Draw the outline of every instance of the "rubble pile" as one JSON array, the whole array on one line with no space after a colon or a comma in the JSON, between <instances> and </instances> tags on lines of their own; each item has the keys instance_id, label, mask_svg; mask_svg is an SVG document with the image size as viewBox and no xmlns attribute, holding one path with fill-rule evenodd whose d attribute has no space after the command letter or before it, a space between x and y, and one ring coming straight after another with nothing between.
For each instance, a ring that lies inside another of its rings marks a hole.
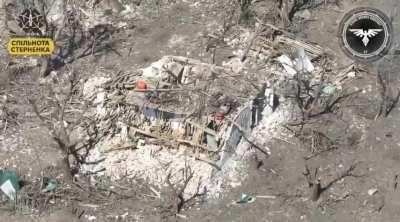
<instances>
[{"instance_id":1,"label":"rubble pile","mask_svg":"<svg viewBox=\"0 0 400 222\"><path fill-rule=\"evenodd\" d=\"M145 180L161 189L169 178L174 183L182 183L187 171L193 172L193 177L185 191L185 195L192 195L199 191L208 193L213 198L224 192L224 188L237 186L246 178L247 158L256 152L269 156L270 152L267 143L274 137L285 132L280 125L303 118L308 107L300 107L297 100L301 98L308 102L317 101L321 104L334 100L342 92L342 86L348 80L357 76L357 67L352 66L340 71L332 68L335 64L320 47L286 37L278 36L273 42L265 41L265 38L256 38L245 60L236 57L219 66L180 56L166 56L134 74L120 75L114 78L96 77L88 80L84 87L84 97L94 99L95 104L90 113L96 117L99 126L108 131L100 143L88 154L87 161L96 163L81 166L82 172L96 176L104 175L116 180L127 177ZM311 83L307 90L299 86L299 81ZM252 67L257 65L263 67L255 71ZM243 54L246 50L242 49L238 52Z\"/></svg>"},{"instance_id":2,"label":"rubble pile","mask_svg":"<svg viewBox=\"0 0 400 222\"><path fill-rule=\"evenodd\" d=\"M115 134L102 142L89 158L93 160L106 159L103 163L88 167L94 172L106 169L105 173L117 179L126 175L133 175L149 179L152 184L160 184L172 170L174 175L188 166L195 172L196 176L189 187L195 188L198 180L211 181L212 171L219 170L224 161L220 161L220 153L229 151L240 142L240 132L232 129L236 126L231 123L240 124L241 129L249 130L256 125L253 116L253 112L261 113L263 105L253 106L253 101L257 96L258 92L253 83L233 72L230 67L217 66L184 57L166 56L142 70L140 75L132 77L131 81L125 80L121 83L115 80L96 77L87 81L84 88L84 94L87 98L94 97L96 106L93 111L102 124L109 125L111 120L115 125L114 129ZM122 147L129 147L129 150L117 150Z\"/></svg>"}]
</instances>

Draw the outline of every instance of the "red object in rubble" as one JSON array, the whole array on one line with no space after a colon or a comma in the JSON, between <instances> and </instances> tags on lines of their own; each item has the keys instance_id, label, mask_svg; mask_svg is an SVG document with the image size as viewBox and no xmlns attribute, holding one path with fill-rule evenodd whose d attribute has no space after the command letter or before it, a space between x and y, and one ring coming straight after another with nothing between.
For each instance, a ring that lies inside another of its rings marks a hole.
<instances>
[{"instance_id":1,"label":"red object in rubble","mask_svg":"<svg viewBox=\"0 0 400 222\"><path fill-rule=\"evenodd\" d=\"M224 120L225 114L222 112L216 112L214 116L215 120L220 121Z\"/></svg>"},{"instance_id":2,"label":"red object in rubble","mask_svg":"<svg viewBox=\"0 0 400 222\"><path fill-rule=\"evenodd\" d=\"M136 89L140 91L146 91L148 88L148 86L145 80L138 80L136 84Z\"/></svg>"}]
</instances>

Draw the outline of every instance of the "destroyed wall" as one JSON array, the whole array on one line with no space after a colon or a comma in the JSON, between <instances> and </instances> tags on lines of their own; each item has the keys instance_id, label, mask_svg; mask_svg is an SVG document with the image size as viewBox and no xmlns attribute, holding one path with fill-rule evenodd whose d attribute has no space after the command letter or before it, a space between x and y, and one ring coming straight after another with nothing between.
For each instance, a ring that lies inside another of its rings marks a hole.
<instances>
[{"instance_id":1,"label":"destroyed wall","mask_svg":"<svg viewBox=\"0 0 400 222\"><path fill-rule=\"evenodd\" d=\"M90 79L85 83L84 92L87 98L93 97L97 106L93 111L102 125L109 120L112 114L115 118L115 134L104 139L88 157L88 162L99 162L99 164L82 166L83 172L91 174L95 172L101 175L107 175L116 179L126 176L143 178L158 187L162 185L168 175L172 174L174 182L180 181L180 172L184 169L189 167L196 174L189 184L187 194L193 194L199 182L203 190L211 188L215 171L221 170L226 162L233 155L242 138L242 131L250 132L254 122L254 112L262 113L262 110L255 110L252 102L254 98L249 92L251 84L240 79L227 85L225 78L233 73L229 67L221 67L182 57L168 56L142 70L142 75L132 76L134 82L138 83L144 80L147 82L146 90L137 89L138 85L122 84L123 89L110 87L110 83L115 83L113 79L99 78ZM177 97L174 104L157 103L156 97L161 97L163 93L168 93L166 98L172 98ZM198 104L199 100L187 101L182 98L182 94L189 97L200 98L207 94L209 98ZM217 116L221 105L229 106L223 116ZM170 75L181 76L178 80ZM118 101L121 106L112 106ZM222 99L219 103L214 97ZM127 119L128 115L134 118ZM210 77L215 78L209 82Z\"/></svg>"}]
</instances>

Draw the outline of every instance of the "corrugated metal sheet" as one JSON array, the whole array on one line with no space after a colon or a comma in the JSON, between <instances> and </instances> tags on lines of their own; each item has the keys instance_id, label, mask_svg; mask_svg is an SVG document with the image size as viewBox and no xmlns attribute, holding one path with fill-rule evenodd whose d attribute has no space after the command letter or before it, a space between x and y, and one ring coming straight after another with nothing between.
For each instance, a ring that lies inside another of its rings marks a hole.
<instances>
[{"instance_id":1,"label":"corrugated metal sheet","mask_svg":"<svg viewBox=\"0 0 400 222\"><path fill-rule=\"evenodd\" d=\"M219 163L221 165L223 165L227 159L228 158L233 154L237 146L240 142L242 138L242 134L237 127L233 124L232 124L227 131L227 135L225 139L225 143L222 150L223 151ZM241 109L237 115L233 120L236 124L240 126L244 131L250 131L252 126L253 107L253 103L249 101L249 103L245 105L243 109Z\"/></svg>"}]
</instances>

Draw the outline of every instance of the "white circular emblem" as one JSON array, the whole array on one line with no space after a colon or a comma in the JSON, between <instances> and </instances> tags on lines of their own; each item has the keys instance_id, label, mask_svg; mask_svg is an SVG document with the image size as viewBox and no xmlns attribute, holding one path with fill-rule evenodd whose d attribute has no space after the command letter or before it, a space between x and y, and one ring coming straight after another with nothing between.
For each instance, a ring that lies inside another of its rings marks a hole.
<instances>
[{"instance_id":1,"label":"white circular emblem","mask_svg":"<svg viewBox=\"0 0 400 222\"><path fill-rule=\"evenodd\" d=\"M384 56L390 49L392 38L392 28L390 20L384 13L377 9L363 7L361 8L357 8L347 12L340 24L339 33L339 37L342 48L347 55L358 61L368 62L377 60Z\"/></svg>"}]
</instances>

